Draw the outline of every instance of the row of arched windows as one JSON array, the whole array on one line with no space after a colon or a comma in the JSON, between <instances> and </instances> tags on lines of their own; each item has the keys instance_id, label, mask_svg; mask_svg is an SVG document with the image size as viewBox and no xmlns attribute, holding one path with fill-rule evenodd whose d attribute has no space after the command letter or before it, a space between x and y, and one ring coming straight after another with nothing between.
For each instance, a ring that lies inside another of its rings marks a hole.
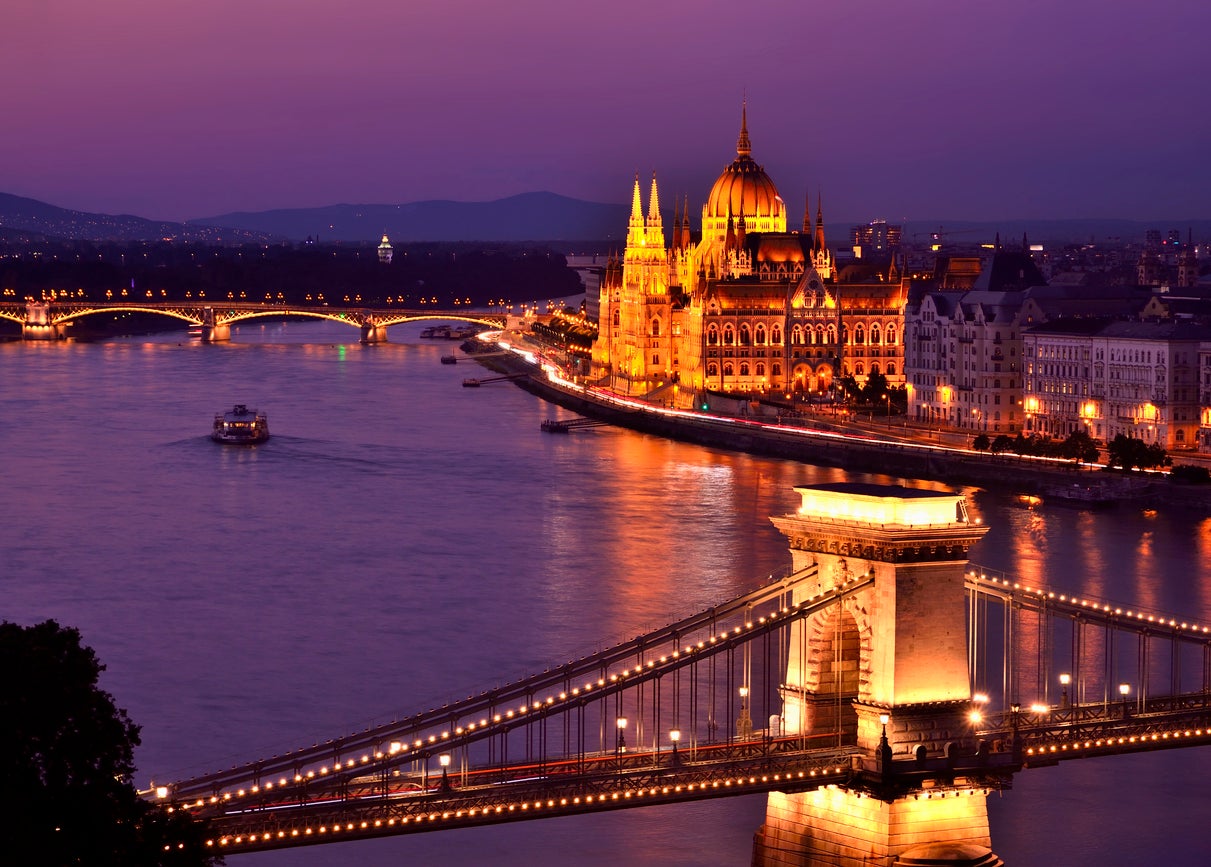
<instances>
[{"instance_id":1,"label":"row of arched windows","mask_svg":"<svg viewBox=\"0 0 1211 867\"><path fill-rule=\"evenodd\" d=\"M746 377L752 375L760 377L766 376L766 366L764 362L757 362L750 368L749 362L741 361L739 365L739 376ZM723 376L728 377L735 376L736 366L733 362L729 361L723 363ZM718 377L720 368L718 363L712 362L707 365L707 377ZM782 374L782 368L780 363L775 362L770 365L770 375L779 378Z\"/></svg>"},{"instance_id":2,"label":"row of arched windows","mask_svg":"<svg viewBox=\"0 0 1211 867\"><path fill-rule=\"evenodd\" d=\"M759 323L751 329L748 323L742 323L737 327L730 323L719 326L712 322L707 329L707 345L782 345L782 329L777 323L769 328L768 337L765 324ZM867 327L860 323L855 326L851 335L848 325L842 327L842 344L847 345L895 345L897 340L897 331L894 325L888 325L883 329L876 323ZM832 324L815 326L796 324L790 329L791 345L835 345L837 341L836 326ZM653 337L658 335L658 321L653 320Z\"/></svg>"}]
</instances>

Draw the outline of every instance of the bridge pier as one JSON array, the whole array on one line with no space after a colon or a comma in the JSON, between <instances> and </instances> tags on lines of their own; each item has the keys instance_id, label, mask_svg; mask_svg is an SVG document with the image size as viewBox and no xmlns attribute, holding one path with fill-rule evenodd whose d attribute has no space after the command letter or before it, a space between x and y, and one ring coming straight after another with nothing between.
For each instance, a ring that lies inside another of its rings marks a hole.
<instances>
[{"instance_id":1,"label":"bridge pier","mask_svg":"<svg viewBox=\"0 0 1211 867\"><path fill-rule=\"evenodd\" d=\"M45 302L31 301L26 306L25 320L22 326L22 339L43 341L60 339L64 337L62 326L54 323L51 318L49 304Z\"/></svg>"},{"instance_id":2,"label":"bridge pier","mask_svg":"<svg viewBox=\"0 0 1211 867\"><path fill-rule=\"evenodd\" d=\"M387 332L387 328L372 321L366 321L360 327L360 342L366 344L371 344L384 343L388 341Z\"/></svg>"},{"instance_id":3,"label":"bridge pier","mask_svg":"<svg viewBox=\"0 0 1211 867\"><path fill-rule=\"evenodd\" d=\"M203 324L201 337L202 343L215 343L226 342L230 340L231 332L230 325L224 324Z\"/></svg>"},{"instance_id":4,"label":"bridge pier","mask_svg":"<svg viewBox=\"0 0 1211 867\"><path fill-rule=\"evenodd\" d=\"M762 867L944 864L993 866L1002 863L991 851L985 795L1003 780L986 769L968 717L971 701L966 642L965 570L968 550L988 529L968 520L962 494L848 483L796 489L803 498L798 512L771 520L788 539L796 572L815 566L817 581L800 581L793 593L796 604L864 577L874 582L791 628L781 716L786 734L840 732L841 742L857 744L852 784L805 793L772 793L769 798L765 823L755 839L753 864Z\"/></svg>"}]
</instances>

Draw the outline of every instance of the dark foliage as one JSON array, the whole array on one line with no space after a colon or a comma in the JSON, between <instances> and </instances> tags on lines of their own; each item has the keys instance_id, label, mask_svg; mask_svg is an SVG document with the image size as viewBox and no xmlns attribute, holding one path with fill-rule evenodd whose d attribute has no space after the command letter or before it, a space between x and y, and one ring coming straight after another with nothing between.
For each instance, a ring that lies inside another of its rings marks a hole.
<instances>
[{"instance_id":1,"label":"dark foliage","mask_svg":"<svg viewBox=\"0 0 1211 867\"><path fill-rule=\"evenodd\" d=\"M1138 439L1119 434L1109 443L1107 463L1111 468L1120 467L1126 472L1136 468L1145 469L1157 468L1170 465L1172 462L1163 447L1155 443L1149 445Z\"/></svg>"},{"instance_id":2,"label":"dark foliage","mask_svg":"<svg viewBox=\"0 0 1211 867\"><path fill-rule=\"evenodd\" d=\"M5 863L25 865L83 865L153 867L208 865L222 862L206 854L203 837L206 828L183 813L169 814L139 797L130 780L133 769L133 748L139 744L139 729L97 684L103 668L90 648L81 645L78 631L47 621L29 628L7 622L0 624L0 751L0 813L4 818L0 846Z\"/></svg>"}]
</instances>

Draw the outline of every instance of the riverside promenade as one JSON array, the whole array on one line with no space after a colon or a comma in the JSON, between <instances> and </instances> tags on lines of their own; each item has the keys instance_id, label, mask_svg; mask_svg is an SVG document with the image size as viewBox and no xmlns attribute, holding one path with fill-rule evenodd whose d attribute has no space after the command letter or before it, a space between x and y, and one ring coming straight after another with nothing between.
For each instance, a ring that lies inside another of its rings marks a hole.
<instances>
[{"instance_id":1,"label":"riverside promenade","mask_svg":"<svg viewBox=\"0 0 1211 867\"><path fill-rule=\"evenodd\" d=\"M498 347L508 351L474 351L477 360L485 367L511 377L518 386L575 413L621 427L699 445L801 461L815 465L834 466L852 472L885 475L903 479L936 481L951 486L975 486L1072 506L1096 508L1122 504L1142 508L1180 507L1211 513L1211 486L1173 483L1166 473L1115 473L1098 465L1076 464L1071 461L974 451L952 440L950 432L931 432L940 442L917 441L902 422L884 426L875 421L842 423L833 419L794 415L773 419L721 413L677 410L567 379L559 366L543 354L544 348L527 337L509 333L500 337Z\"/></svg>"}]
</instances>

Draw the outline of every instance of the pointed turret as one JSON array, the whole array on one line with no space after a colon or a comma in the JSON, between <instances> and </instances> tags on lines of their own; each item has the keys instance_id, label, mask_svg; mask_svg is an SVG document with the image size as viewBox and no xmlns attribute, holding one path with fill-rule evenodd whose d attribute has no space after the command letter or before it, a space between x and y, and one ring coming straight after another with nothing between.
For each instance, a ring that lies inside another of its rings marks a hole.
<instances>
[{"instance_id":1,"label":"pointed turret","mask_svg":"<svg viewBox=\"0 0 1211 867\"><path fill-rule=\"evenodd\" d=\"M688 249L691 244L691 234L688 203L688 194L684 199L684 215L682 227L682 247Z\"/></svg>"},{"instance_id":2,"label":"pointed turret","mask_svg":"<svg viewBox=\"0 0 1211 867\"><path fill-rule=\"evenodd\" d=\"M733 216L729 213L727 221L726 232L724 246L725 252L734 249L736 241L735 228Z\"/></svg>"},{"instance_id":3,"label":"pointed turret","mask_svg":"<svg viewBox=\"0 0 1211 867\"><path fill-rule=\"evenodd\" d=\"M648 226L662 228L662 220L660 212L657 182L655 171L653 173L649 203Z\"/></svg>"},{"instance_id":4,"label":"pointed turret","mask_svg":"<svg viewBox=\"0 0 1211 867\"><path fill-rule=\"evenodd\" d=\"M674 251L680 249L681 245L681 213L678 204L674 198L674 219L673 224L671 246Z\"/></svg>"},{"instance_id":5,"label":"pointed turret","mask_svg":"<svg viewBox=\"0 0 1211 867\"><path fill-rule=\"evenodd\" d=\"M805 193L805 207L802 232L810 239L813 237L813 227L811 218L810 203L810 192Z\"/></svg>"},{"instance_id":6,"label":"pointed turret","mask_svg":"<svg viewBox=\"0 0 1211 867\"><path fill-rule=\"evenodd\" d=\"M824 227L822 207L822 193L818 191L818 205L816 218L815 235L815 242L814 247L817 252L821 252L825 250L826 246L824 232Z\"/></svg>"},{"instance_id":7,"label":"pointed turret","mask_svg":"<svg viewBox=\"0 0 1211 867\"><path fill-rule=\"evenodd\" d=\"M643 215L641 199L641 193L638 172L634 182L632 207L629 224L632 226L642 226L643 222Z\"/></svg>"},{"instance_id":8,"label":"pointed turret","mask_svg":"<svg viewBox=\"0 0 1211 867\"><path fill-rule=\"evenodd\" d=\"M736 243L738 248L743 248L746 236L746 218L742 209L737 222L736 231Z\"/></svg>"}]
</instances>

